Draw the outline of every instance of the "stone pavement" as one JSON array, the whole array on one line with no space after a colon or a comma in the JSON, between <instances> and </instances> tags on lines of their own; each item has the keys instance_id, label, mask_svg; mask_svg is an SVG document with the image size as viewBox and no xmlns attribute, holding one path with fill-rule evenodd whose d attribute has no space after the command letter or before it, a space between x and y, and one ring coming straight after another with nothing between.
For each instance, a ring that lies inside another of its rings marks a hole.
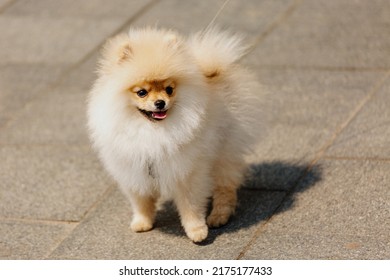
<instances>
[{"instance_id":1,"label":"stone pavement","mask_svg":"<svg viewBox=\"0 0 390 280\"><path fill-rule=\"evenodd\" d=\"M386 0L244 0L231 0L216 20L218 25L243 34L254 47L243 60L270 92L267 108L266 132L251 159L250 175L239 194L240 205L236 215L226 227L211 230L208 240L202 245L195 245L185 236L173 207L169 205L159 213L155 229L147 233L135 234L129 230L130 207L114 183L104 171L90 147L85 128L85 97L93 80L98 51L105 39L132 26L156 25L173 28L185 33L198 30L208 25L224 1L136 0L60 0L0 0L0 259L390 259L390 1Z\"/></svg>"}]
</instances>

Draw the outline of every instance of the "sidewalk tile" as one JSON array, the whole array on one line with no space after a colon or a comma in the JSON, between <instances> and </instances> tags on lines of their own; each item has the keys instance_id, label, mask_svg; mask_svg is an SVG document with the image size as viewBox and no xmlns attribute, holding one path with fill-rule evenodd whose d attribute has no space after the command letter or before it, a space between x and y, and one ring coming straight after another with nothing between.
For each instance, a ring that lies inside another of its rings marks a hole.
<instances>
[{"instance_id":1,"label":"sidewalk tile","mask_svg":"<svg viewBox=\"0 0 390 280\"><path fill-rule=\"evenodd\" d=\"M301 189L289 200L285 202L279 214L274 216L267 224L263 233L259 235L255 243L244 258L291 258L304 259L308 258L377 259L385 259L390 257L388 233L390 226L390 204L389 200L390 192L388 185L390 178L390 164L386 162L356 161L331 161L325 160L320 163L323 169L322 180L314 186L303 191ZM348 249L349 243L357 243L358 250L353 251ZM269 246L265 253L263 248ZM329 248L325 249L328 244Z\"/></svg>"},{"instance_id":2,"label":"sidewalk tile","mask_svg":"<svg viewBox=\"0 0 390 280\"><path fill-rule=\"evenodd\" d=\"M388 81L381 89L341 134L330 148L327 153L330 156L353 157L386 158L390 160L390 112L389 108L390 104L390 81Z\"/></svg>"},{"instance_id":3,"label":"sidewalk tile","mask_svg":"<svg viewBox=\"0 0 390 280\"><path fill-rule=\"evenodd\" d=\"M83 62L75 69L65 77L61 83L60 87L67 88L77 88L82 91L84 91L84 95L87 96L87 94L91 89L94 82L97 78L96 70L98 69L98 61L100 57L100 49L99 52L96 52Z\"/></svg>"},{"instance_id":4,"label":"sidewalk tile","mask_svg":"<svg viewBox=\"0 0 390 280\"><path fill-rule=\"evenodd\" d=\"M224 3L224 0L212 1L200 1L192 0L188 1L173 0L169 1L162 1L153 7L143 16L137 19L134 25L136 26L155 25L174 29L184 33L200 31L207 27ZM215 20L214 25L226 29L243 33L247 35L261 34L268 25L294 1L290 0L274 1L268 0L266 1L229 1Z\"/></svg>"},{"instance_id":5,"label":"sidewalk tile","mask_svg":"<svg viewBox=\"0 0 390 280\"><path fill-rule=\"evenodd\" d=\"M252 158L255 163L266 161L308 162L312 160L314 156L326 143L340 124L348 117L350 113L369 92L378 78L376 73L364 72L343 72L321 71L287 70L258 69L256 72L260 81L269 92L264 108L265 127L264 136L260 141Z\"/></svg>"},{"instance_id":6,"label":"sidewalk tile","mask_svg":"<svg viewBox=\"0 0 390 280\"><path fill-rule=\"evenodd\" d=\"M242 259L269 260L346 260L363 260L390 259L390 253L388 249L390 245L390 241L373 236L364 236L336 234L325 234L289 232L289 229L278 231L272 231L272 233L263 233L260 240Z\"/></svg>"},{"instance_id":7,"label":"sidewalk tile","mask_svg":"<svg viewBox=\"0 0 390 280\"><path fill-rule=\"evenodd\" d=\"M230 1L214 22L216 25L231 30L243 33L246 35L254 37L255 40L271 26L274 22L278 20L281 15L288 10L290 6L294 5L295 0L283 0L243 1L239 1Z\"/></svg>"},{"instance_id":8,"label":"sidewalk tile","mask_svg":"<svg viewBox=\"0 0 390 280\"><path fill-rule=\"evenodd\" d=\"M59 64L70 64L78 62L89 52L102 42L116 29L123 23L119 20L95 20L58 18L54 19L32 17L1 16L0 19L0 28L2 31L2 39L0 42L0 64L21 63L27 64L36 63L43 63L48 65Z\"/></svg>"},{"instance_id":9,"label":"sidewalk tile","mask_svg":"<svg viewBox=\"0 0 390 280\"><path fill-rule=\"evenodd\" d=\"M30 145L32 146L6 146L0 147L0 156L2 160L0 172L0 217L68 221L79 221L112 183L101 169L100 164L88 147L54 146Z\"/></svg>"},{"instance_id":10,"label":"sidewalk tile","mask_svg":"<svg viewBox=\"0 0 390 280\"><path fill-rule=\"evenodd\" d=\"M33 65L16 64L18 65L0 65L0 116L12 116L17 112L24 107L25 104L36 98L36 96L49 89L51 85L55 83L59 78L63 72L64 68L57 66Z\"/></svg>"},{"instance_id":11,"label":"sidewalk tile","mask_svg":"<svg viewBox=\"0 0 390 280\"><path fill-rule=\"evenodd\" d=\"M31 15L42 18L85 18L83 19L94 18L99 20L112 19L120 19L124 20L134 15L144 6L151 1L135 0L130 1L126 0L113 0L109 1L101 0L90 0L86 1L70 0L56 0L58 1L44 0L37 1L31 0L19 0L11 7L6 12L7 15L27 16L31 16Z\"/></svg>"},{"instance_id":12,"label":"sidewalk tile","mask_svg":"<svg viewBox=\"0 0 390 280\"><path fill-rule=\"evenodd\" d=\"M5 7L10 3L13 1L11 0L0 0L0 9L1 9Z\"/></svg>"},{"instance_id":13,"label":"sidewalk tile","mask_svg":"<svg viewBox=\"0 0 390 280\"><path fill-rule=\"evenodd\" d=\"M262 65L281 65L335 67L346 68L350 67L377 68L390 68L390 58L388 50L388 40L383 38L390 38L390 2L383 0L366 1L334 0L319 0L317 1L304 1L293 14L258 46L255 52L261 59L253 61Z\"/></svg>"},{"instance_id":14,"label":"sidewalk tile","mask_svg":"<svg viewBox=\"0 0 390 280\"><path fill-rule=\"evenodd\" d=\"M67 236L74 227L74 225L65 223L61 224L32 222L22 222L0 221L0 259L8 259L13 260L20 259L27 260L44 259L55 247L59 243Z\"/></svg>"},{"instance_id":15,"label":"sidewalk tile","mask_svg":"<svg viewBox=\"0 0 390 280\"><path fill-rule=\"evenodd\" d=\"M62 88L47 95L42 96L30 103L7 127L3 129L0 135L0 144L10 144L25 145L38 144L42 145L47 144L67 144L90 145L87 133L86 118L86 101L87 93L74 88Z\"/></svg>"}]
</instances>

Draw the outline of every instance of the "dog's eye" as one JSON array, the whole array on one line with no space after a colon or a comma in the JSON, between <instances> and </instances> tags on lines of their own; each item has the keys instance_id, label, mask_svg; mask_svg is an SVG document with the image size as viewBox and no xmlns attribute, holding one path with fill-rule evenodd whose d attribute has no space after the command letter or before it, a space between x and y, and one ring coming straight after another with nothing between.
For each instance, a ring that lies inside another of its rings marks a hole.
<instances>
[{"instance_id":1,"label":"dog's eye","mask_svg":"<svg viewBox=\"0 0 390 280\"><path fill-rule=\"evenodd\" d=\"M137 95L142 98L146 96L148 93L145 89L140 89L142 90L137 91Z\"/></svg>"},{"instance_id":2,"label":"dog's eye","mask_svg":"<svg viewBox=\"0 0 390 280\"><path fill-rule=\"evenodd\" d=\"M173 92L173 88L170 86L168 86L168 88L167 86L165 90L168 95L171 95Z\"/></svg>"}]
</instances>

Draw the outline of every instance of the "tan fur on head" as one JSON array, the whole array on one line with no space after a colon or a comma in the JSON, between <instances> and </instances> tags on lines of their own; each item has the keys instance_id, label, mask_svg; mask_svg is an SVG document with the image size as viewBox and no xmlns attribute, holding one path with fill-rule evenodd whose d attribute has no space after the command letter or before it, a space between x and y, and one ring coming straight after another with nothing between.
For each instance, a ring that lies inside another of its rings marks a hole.
<instances>
[{"instance_id":1,"label":"tan fur on head","mask_svg":"<svg viewBox=\"0 0 390 280\"><path fill-rule=\"evenodd\" d=\"M119 64L125 61L130 60L133 54L133 49L132 44L136 44L137 37L132 39L128 34L119 34L106 42L103 48L102 54L102 58L100 62L100 70L103 72L107 71L112 68L115 64ZM155 43L165 44L169 48L176 50L180 47L180 40L178 36L172 31L167 31L163 38L162 42L155 42Z\"/></svg>"},{"instance_id":2,"label":"tan fur on head","mask_svg":"<svg viewBox=\"0 0 390 280\"><path fill-rule=\"evenodd\" d=\"M100 61L100 66L99 71L105 73L109 72L115 65L129 59L131 57L132 51L130 44L130 37L126 34L120 34L108 40L105 44L102 51L102 57Z\"/></svg>"}]
</instances>

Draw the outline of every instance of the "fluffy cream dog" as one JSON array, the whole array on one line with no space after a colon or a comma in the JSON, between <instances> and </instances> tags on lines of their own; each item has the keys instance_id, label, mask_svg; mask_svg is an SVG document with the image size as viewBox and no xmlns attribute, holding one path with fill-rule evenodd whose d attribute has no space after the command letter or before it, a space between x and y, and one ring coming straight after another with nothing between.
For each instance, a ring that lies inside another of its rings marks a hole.
<instances>
[{"instance_id":1,"label":"fluffy cream dog","mask_svg":"<svg viewBox=\"0 0 390 280\"><path fill-rule=\"evenodd\" d=\"M148 28L131 30L108 41L104 48L97 79L88 99L88 122L91 139L105 167L118 183L131 202L133 213L131 228L135 232L149 231L153 226L156 209L156 201L160 198L174 200L187 236L196 243L204 240L208 234L208 226L217 227L226 224L235 210L237 202L237 189L242 182L245 165L244 156L250 152L258 134L260 89L251 75L236 64L245 51L239 37L214 30L199 33L185 40L173 31ZM212 210L206 221L208 199L213 198Z\"/></svg>"}]
</instances>

